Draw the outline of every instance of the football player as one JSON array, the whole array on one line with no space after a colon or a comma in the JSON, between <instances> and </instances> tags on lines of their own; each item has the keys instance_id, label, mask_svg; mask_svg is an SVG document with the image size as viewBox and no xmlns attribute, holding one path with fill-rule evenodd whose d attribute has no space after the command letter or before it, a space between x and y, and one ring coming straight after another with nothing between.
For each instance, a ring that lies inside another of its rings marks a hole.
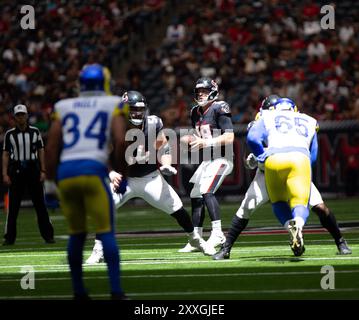
<instances>
[{"instance_id":1,"label":"football player","mask_svg":"<svg viewBox=\"0 0 359 320\"><path fill-rule=\"evenodd\" d=\"M67 221L70 234L67 251L75 299L89 299L88 295L83 282L82 255L87 233L87 218L91 217L95 224L96 236L103 244L104 254L108 269L112 299L126 299L120 284L119 252L115 237L113 221L114 211L114 206L109 186L106 182L108 172L107 163L109 159L109 150L108 146L112 135L112 143L118 155L124 155L125 150L126 114L121 106L121 97L110 95L110 71L97 63L84 66L80 75L80 97L65 99L59 101L55 104L54 117L48 136L46 154L48 178L53 180L47 181L47 185L56 188L53 181L57 177L61 207Z\"/></svg>"},{"instance_id":2,"label":"football player","mask_svg":"<svg viewBox=\"0 0 359 320\"><path fill-rule=\"evenodd\" d=\"M191 110L191 120L194 131L193 135L186 136L181 139L182 142L187 143L191 146L191 151L196 151L201 150L202 161L190 180L194 185L190 194L192 205L192 222L201 235L204 212L203 203L206 206L211 220L212 228L211 234L207 242L208 246L215 247L225 243L225 237L222 230L221 221L220 208L215 193L218 189L227 175L231 173L233 168L233 161L231 152L226 156L226 147L230 146L228 150L232 150L234 135L230 108L227 102L218 100L219 92L218 85L213 79L206 77L202 77L197 80L194 91L196 104ZM196 250L188 242L185 247L179 250L179 252L192 252Z\"/></svg>"},{"instance_id":3,"label":"football player","mask_svg":"<svg viewBox=\"0 0 359 320\"><path fill-rule=\"evenodd\" d=\"M247 143L265 172L265 182L269 198L272 204L273 211L280 222L289 231L290 239L290 246L295 256L301 256L305 250L302 230L309 215L308 203L310 194L311 176L311 165L316 161L318 148L317 133L318 124L315 119L303 113L296 112L296 104L288 98L281 98L277 102L273 111L263 110L261 116L250 129L247 136ZM267 148L262 147L265 143Z\"/></svg>"},{"instance_id":4,"label":"football player","mask_svg":"<svg viewBox=\"0 0 359 320\"><path fill-rule=\"evenodd\" d=\"M252 214L261 206L268 202L269 199L265 184L264 172L258 168L256 157L251 152L246 159L246 167L249 169L253 169L257 168L254 178L250 185L240 206L232 220L231 226L227 234L226 241L219 252L214 255L213 259L217 260L228 259L230 258L230 251L236 240L241 233L246 227ZM324 202L318 190L312 182L309 201L309 205L314 213L316 213L322 226L327 229L335 241L338 250L338 254L344 255L351 254L351 251L342 235L334 215ZM276 102L281 98L276 95L271 95L263 99L260 110L256 118L260 118L260 111L265 110L274 109ZM248 126L251 127L252 123Z\"/></svg>"},{"instance_id":5,"label":"football player","mask_svg":"<svg viewBox=\"0 0 359 320\"><path fill-rule=\"evenodd\" d=\"M129 115L130 129L138 128L145 135L144 145L138 145L134 153L134 158L130 160L131 164L127 167L127 180L121 180L122 176L119 172L111 171L109 175L112 185L112 195L117 209L130 199L136 197L141 198L154 207L172 216L188 235L189 243L200 251L207 255L213 255L216 251L207 245L194 228L189 215L184 208L181 200L173 188L167 182L162 175L172 175L177 173L177 170L171 166L171 157L168 143L166 137L163 132L163 124L161 119L154 115L149 115L149 110L145 98L140 92L134 91L129 91L123 94L123 103L129 106ZM86 261L87 264L94 264L102 262L104 257L103 246L100 240L96 240L91 256ZM156 145L153 150L157 149L162 151L162 155L160 161L162 165L158 171L157 164L150 161L150 136L157 137L157 140L152 142Z\"/></svg>"}]
</instances>

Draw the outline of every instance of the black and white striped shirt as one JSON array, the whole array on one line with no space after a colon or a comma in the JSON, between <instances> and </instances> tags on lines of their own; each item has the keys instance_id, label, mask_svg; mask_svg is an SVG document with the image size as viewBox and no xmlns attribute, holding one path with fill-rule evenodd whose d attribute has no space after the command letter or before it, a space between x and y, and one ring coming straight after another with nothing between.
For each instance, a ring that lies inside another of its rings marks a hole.
<instances>
[{"instance_id":1,"label":"black and white striped shirt","mask_svg":"<svg viewBox=\"0 0 359 320\"><path fill-rule=\"evenodd\" d=\"M10 163L18 162L37 161L38 159L38 149L44 148L44 144L39 129L32 126L28 126L25 131L21 131L16 127L7 131L4 138L3 151L9 152L10 158Z\"/></svg>"}]
</instances>

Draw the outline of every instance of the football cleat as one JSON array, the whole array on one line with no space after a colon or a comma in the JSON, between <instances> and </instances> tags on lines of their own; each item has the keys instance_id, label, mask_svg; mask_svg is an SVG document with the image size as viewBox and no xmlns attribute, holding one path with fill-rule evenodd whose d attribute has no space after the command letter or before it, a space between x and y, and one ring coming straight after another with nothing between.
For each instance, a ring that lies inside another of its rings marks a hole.
<instances>
[{"instance_id":1,"label":"football cleat","mask_svg":"<svg viewBox=\"0 0 359 320\"><path fill-rule=\"evenodd\" d=\"M352 252L350 248L349 248L345 239L344 238L340 238L339 242L337 243L338 253L336 254L341 255L345 255L352 254Z\"/></svg>"},{"instance_id":2,"label":"football cleat","mask_svg":"<svg viewBox=\"0 0 359 320\"><path fill-rule=\"evenodd\" d=\"M86 260L86 264L97 264L103 262L104 262L104 257L103 250L101 249L94 248L90 257Z\"/></svg>"},{"instance_id":3,"label":"football cleat","mask_svg":"<svg viewBox=\"0 0 359 320\"><path fill-rule=\"evenodd\" d=\"M297 221L293 220L289 222L288 231L289 229L290 241L290 246L295 256L301 256L305 251L304 242L301 228L297 227L296 222Z\"/></svg>"},{"instance_id":4,"label":"football cleat","mask_svg":"<svg viewBox=\"0 0 359 320\"><path fill-rule=\"evenodd\" d=\"M201 251L198 248L194 247L188 242L183 248L178 250L178 252L183 253L199 252Z\"/></svg>"},{"instance_id":5,"label":"football cleat","mask_svg":"<svg viewBox=\"0 0 359 320\"><path fill-rule=\"evenodd\" d=\"M206 255L211 256L216 253L216 252L215 248L208 245L205 240L198 235L195 236L189 240L189 242L191 246L196 248L200 251L204 253Z\"/></svg>"},{"instance_id":6,"label":"football cleat","mask_svg":"<svg viewBox=\"0 0 359 320\"><path fill-rule=\"evenodd\" d=\"M213 260L219 260L230 259L230 254L231 248L230 246L226 246L226 244L224 244L220 250L215 254L212 257Z\"/></svg>"},{"instance_id":7,"label":"football cleat","mask_svg":"<svg viewBox=\"0 0 359 320\"><path fill-rule=\"evenodd\" d=\"M215 233L212 231L210 236L207 242L208 245L213 247L217 247L225 243L226 239L226 238L223 232L219 233Z\"/></svg>"}]
</instances>

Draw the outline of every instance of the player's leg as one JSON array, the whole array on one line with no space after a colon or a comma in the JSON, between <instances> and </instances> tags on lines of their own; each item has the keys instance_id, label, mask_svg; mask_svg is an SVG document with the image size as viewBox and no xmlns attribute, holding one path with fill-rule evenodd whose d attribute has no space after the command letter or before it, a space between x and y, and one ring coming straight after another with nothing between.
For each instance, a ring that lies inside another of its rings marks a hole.
<instances>
[{"instance_id":1,"label":"player's leg","mask_svg":"<svg viewBox=\"0 0 359 320\"><path fill-rule=\"evenodd\" d=\"M83 281L82 263L83 253L83 249L86 238L87 231L86 222L86 212L85 210L83 194L81 190L82 186L82 182L80 178L68 178L70 179L65 179L59 182L60 203L62 208L62 211L68 223L70 237L69 238L67 249L68 260L70 268L73 288L75 298L87 297L87 293Z\"/></svg>"},{"instance_id":2,"label":"player's leg","mask_svg":"<svg viewBox=\"0 0 359 320\"><path fill-rule=\"evenodd\" d=\"M227 175L231 172L233 168L233 164L227 160L223 158L217 159L208 163L203 172L199 183L200 187L200 192L202 195L210 217L212 226L212 230L210 238L207 241L208 245L216 247L224 243L226 239L222 230L220 208L219 204L216 198L215 193L221 185Z\"/></svg>"},{"instance_id":3,"label":"player's leg","mask_svg":"<svg viewBox=\"0 0 359 320\"><path fill-rule=\"evenodd\" d=\"M239 208L234 216L232 220L231 226L228 231L226 237L226 241L219 252L217 252L213 257L214 261L215 260L229 259L231 249L238 237L241 233L246 227L253 212L258 208L269 201L268 195L266 190L264 174L261 170L257 169L256 175L251 183Z\"/></svg>"},{"instance_id":4,"label":"player's leg","mask_svg":"<svg viewBox=\"0 0 359 320\"><path fill-rule=\"evenodd\" d=\"M327 207L322 198L319 191L313 183L311 183L311 190L309 202L312 211L317 214L322 226L327 229L334 239L338 249L338 254L346 255L352 253L351 249L348 246L346 241L342 235L337 222L335 216L328 207Z\"/></svg>"},{"instance_id":5,"label":"player's leg","mask_svg":"<svg viewBox=\"0 0 359 320\"><path fill-rule=\"evenodd\" d=\"M117 209L127 202L130 199L136 196L136 195L133 184L133 179L129 178L125 193L123 194L118 193L114 191L113 187L110 183L110 188L112 195L113 200L115 204L115 208ZM93 246L92 252L88 259L86 260L86 264L95 264L100 263L104 261L104 256L102 243L100 239L96 238L95 241L94 248Z\"/></svg>"},{"instance_id":6,"label":"player's leg","mask_svg":"<svg viewBox=\"0 0 359 320\"><path fill-rule=\"evenodd\" d=\"M175 191L167 182L159 172L156 172L143 178L147 180L145 182L145 186L142 198L152 206L167 213L177 221L177 222L188 235L188 239L191 245L192 246L198 249L207 255L211 255L215 253L208 249L206 244L195 229L188 213L184 208L181 200ZM161 189L161 193L157 191Z\"/></svg>"},{"instance_id":7,"label":"player's leg","mask_svg":"<svg viewBox=\"0 0 359 320\"><path fill-rule=\"evenodd\" d=\"M199 185L195 183L190 193L191 199L192 221L194 228L195 231L202 237L203 237L203 224L205 216L205 210L203 198L199 191ZM190 242L188 241L186 245L182 248L177 251L179 252L186 253L199 251L200 250L195 247L191 246Z\"/></svg>"},{"instance_id":8,"label":"player's leg","mask_svg":"<svg viewBox=\"0 0 359 320\"><path fill-rule=\"evenodd\" d=\"M289 203L292 213L293 218L288 223L288 228L292 237L292 242L291 247L295 255L299 256L303 254L305 250L302 230L309 215L308 203L310 194L311 176L311 167L309 158L305 155L300 153L297 153L290 157L292 165L287 180L287 188L289 196Z\"/></svg>"},{"instance_id":9,"label":"player's leg","mask_svg":"<svg viewBox=\"0 0 359 320\"><path fill-rule=\"evenodd\" d=\"M304 244L302 240L302 236L301 229L296 224L296 220L293 219L291 208L287 201L291 197L288 193L287 180L290 172L291 172L293 165L291 161L291 157L286 153L279 153L268 157L265 163L265 177L266 185L269 197L272 203L272 207L273 211L280 223L286 227L290 236L290 246L295 255L301 255L304 251Z\"/></svg>"},{"instance_id":10,"label":"player's leg","mask_svg":"<svg viewBox=\"0 0 359 320\"><path fill-rule=\"evenodd\" d=\"M89 214L95 224L97 238L102 242L104 257L104 259L107 265L112 297L118 297L124 295L120 283L120 266L119 249L116 241L114 229L114 218L115 208L111 192L109 186L105 181L105 180L97 176L87 177L87 181L85 189L85 197L84 201L86 210Z\"/></svg>"}]
</instances>

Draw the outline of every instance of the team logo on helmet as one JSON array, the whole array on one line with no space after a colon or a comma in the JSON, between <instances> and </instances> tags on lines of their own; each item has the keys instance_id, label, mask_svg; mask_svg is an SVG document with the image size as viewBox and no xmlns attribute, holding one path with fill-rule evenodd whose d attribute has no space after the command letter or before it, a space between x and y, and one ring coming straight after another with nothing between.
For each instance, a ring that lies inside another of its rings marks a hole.
<instances>
[{"instance_id":1,"label":"team logo on helmet","mask_svg":"<svg viewBox=\"0 0 359 320\"><path fill-rule=\"evenodd\" d=\"M123 101L124 104L128 105L129 111L129 120L133 125L137 126L142 125L143 122L147 112L147 104L146 100L142 94L140 92L136 91L129 91L124 93L122 97Z\"/></svg>"},{"instance_id":2,"label":"team logo on helmet","mask_svg":"<svg viewBox=\"0 0 359 320\"><path fill-rule=\"evenodd\" d=\"M195 92L195 99L196 103L200 106L204 106L211 102L215 101L217 98L219 94L218 84L212 79L207 77L202 77L197 80L194 92Z\"/></svg>"}]
</instances>

